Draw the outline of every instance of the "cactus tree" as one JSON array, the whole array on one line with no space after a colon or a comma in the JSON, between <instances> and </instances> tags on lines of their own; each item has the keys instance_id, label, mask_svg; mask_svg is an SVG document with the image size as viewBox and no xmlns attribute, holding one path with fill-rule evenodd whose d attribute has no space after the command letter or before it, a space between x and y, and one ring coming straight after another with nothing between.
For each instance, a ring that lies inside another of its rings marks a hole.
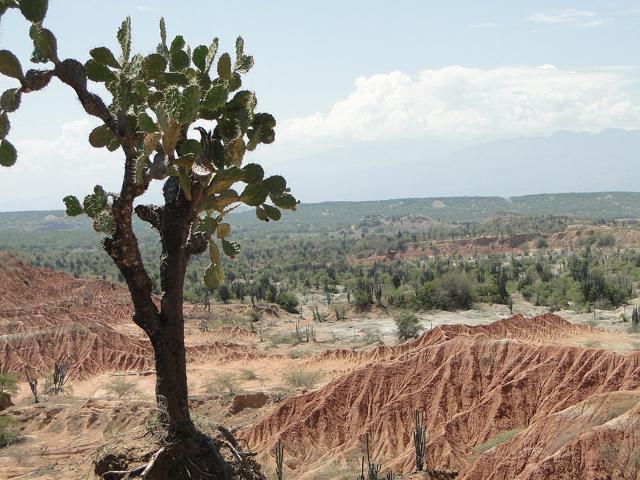
<instances>
[{"instance_id":1,"label":"cactus tree","mask_svg":"<svg viewBox=\"0 0 640 480\"><path fill-rule=\"evenodd\" d=\"M221 254L233 257L239 253L239 245L229 239L230 225L224 219L239 203L253 207L260 221L280 220L282 209L295 209L297 203L282 176L266 177L261 165L243 162L246 153L275 140L273 115L255 112L257 102L254 92L242 89L242 76L253 67L253 57L245 54L243 38L237 38L234 56L224 53L218 56L218 40L190 49L180 34L168 42L164 20L160 20L160 42L155 52L145 55L131 53L131 21L127 17L118 31L119 55L102 46L90 50L86 64L71 58L64 59L58 49L55 35L44 26L48 0L0 0L0 17L17 9L31 25L28 33L34 45L31 61L41 67L24 70L21 62L10 50L0 50L0 73L16 80L16 87L3 92L0 99L0 166L12 167L18 154L8 139L10 114L18 108L23 95L43 89L55 78L72 88L86 113L100 120L100 125L89 134L89 143L96 148L105 148L122 156L123 172L120 192L106 192L99 184L81 201L73 195L63 198L68 216L87 215L93 220L94 229L105 237L101 243L123 276L130 291L134 309L133 321L147 333L154 350L157 376L155 397L163 404L170 442L154 460L163 468L148 467L145 478L181 478L188 474L179 468L189 463L182 457L199 455L200 467L214 474L212 478L232 478L218 451L202 456L203 448L215 449L212 443L197 433L189 415L184 337L183 290L185 271L189 257L207 252L211 260L202 277L211 290L222 284ZM144 265L131 221L134 214L159 231L162 249L160 272L162 294L158 305L154 302L150 277ZM153 181L163 182L163 205L148 205L138 201ZM110 96L109 105L89 89L91 82L103 85ZM205 456L211 460L210 466L202 463Z\"/></svg>"}]
</instances>

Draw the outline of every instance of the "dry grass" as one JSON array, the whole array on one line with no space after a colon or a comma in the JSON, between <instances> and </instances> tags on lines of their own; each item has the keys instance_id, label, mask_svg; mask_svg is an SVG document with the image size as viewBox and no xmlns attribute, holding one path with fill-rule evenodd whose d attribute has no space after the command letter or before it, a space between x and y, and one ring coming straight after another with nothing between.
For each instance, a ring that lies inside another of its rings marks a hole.
<instances>
[{"instance_id":1,"label":"dry grass","mask_svg":"<svg viewBox=\"0 0 640 480\"><path fill-rule=\"evenodd\" d=\"M235 396L239 391L237 384L237 380L236 376L228 372L221 372L216 375L210 383L206 385L206 389L207 393L217 393L224 397L229 396Z\"/></svg>"},{"instance_id":2,"label":"dry grass","mask_svg":"<svg viewBox=\"0 0 640 480\"><path fill-rule=\"evenodd\" d=\"M239 376L242 380L249 381L256 380L259 378L257 374L252 370L250 369L242 369L240 372Z\"/></svg>"},{"instance_id":3,"label":"dry grass","mask_svg":"<svg viewBox=\"0 0 640 480\"><path fill-rule=\"evenodd\" d=\"M8 454L17 464L22 465L26 463L30 456L26 449L21 448L19 449L12 449Z\"/></svg>"},{"instance_id":4,"label":"dry grass","mask_svg":"<svg viewBox=\"0 0 640 480\"><path fill-rule=\"evenodd\" d=\"M292 369L283 375L283 378L286 385L292 388L302 388L311 389L315 387L315 386L322 377L322 373L317 371Z\"/></svg>"}]
</instances>

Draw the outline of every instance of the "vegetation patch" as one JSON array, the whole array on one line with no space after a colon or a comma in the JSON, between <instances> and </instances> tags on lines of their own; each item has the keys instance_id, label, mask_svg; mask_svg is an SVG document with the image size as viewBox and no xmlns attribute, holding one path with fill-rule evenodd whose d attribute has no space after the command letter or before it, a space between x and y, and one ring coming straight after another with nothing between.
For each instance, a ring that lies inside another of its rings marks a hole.
<instances>
[{"instance_id":1,"label":"vegetation patch","mask_svg":"<svg viewBox=\"0 0 640 480\"><path fill-rule=\"evenodd\" d=\"M503 431L490 438L486 441L473 447L473 454L474 460L482 454L498 445L511 440L513 438L523 430L523 428L514 428L514 429Z\"/></svg>"},{"instance_id":2,"label":"vegetation patch","mask_svg":"<svg viewBox=\"0 0 640 480\"><path fill-rule=\"evenodd\" d=\"M291 369L282 376L286 385L291 388L300 388L313 389L322 377L322 373L318 371L307 370L303 369Z\"/></svg>"}]
</instances>

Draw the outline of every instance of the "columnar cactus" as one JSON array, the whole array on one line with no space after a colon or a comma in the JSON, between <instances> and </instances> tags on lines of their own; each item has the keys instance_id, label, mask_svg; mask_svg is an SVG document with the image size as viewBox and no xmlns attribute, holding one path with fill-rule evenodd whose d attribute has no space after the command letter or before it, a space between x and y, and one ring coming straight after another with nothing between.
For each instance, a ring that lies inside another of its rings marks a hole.
<instances>
[{"instance_id":1,"label":"columnar cactus","mask_svg":"<svg viewBox=\"0 0 640 480\"><path fill-rule=\"evenodd\" d=\"M254 65L253 57L245 53L242 37L236 39L234 56L218 53L218 38L214 38L210 44L189 48L181 34L169 41L164 20L160 20L160 41L154 52L144 55L131 52L131 20L127 18L116 33L120 51L116 54L106 47L93 48L86 63L59 55L55 34L44 26L49 0L0 0L0 17L9 17L11 11L18 11L31 25L29 33L34 49L30 61L43 67L24 70L21 62L10 50L0 50L0 73L15 80L17 84L0 95L0 166L11 167L17 160L17 151L7 138L10 131L9 115L20 106L22 96L45 88L54 76L72 88L86 113L99 119L101 124L88 135L91 146L121 153L123 160L122 186L119 192L107 192L99 184L81 201L71 194L63 199L68 216L87 215L93 220L94 230L104 235L103 246L120 271L129 288L134 306L133 321L146 332L154 349L157 375L156 398L164 402L170 438L182 440L164 448L148 468L145 478L196 478L184 472L184 465L195 460L199 469L216 478L231 478L230 470L211 442L195 432L188 406L184 338L183 289L186 266L190 256L208 251L210 263L203 273L204 282L212 291L223 283L222 254L232 258L239 254L239 245L230 239L231 226L226 220L229 213L242 203L253 208L260 221L280 220L282 209L293 210L298 205L282 175L266 176L260 164L244 162L246 153L274 141L276 121L272 115L256 111L257 99L253 91L242 89L243 77ZM161 301L158 306L152 298L152 283L143 262L131 222L134 213L160 233L162 249L160 272ZM138 200L155 180L163 183L164 205L144 205ZM90 82L102 84L111 97L108 104L88 89Z\"/></svg>"},{"instance_id":2,"label":"columnar cactus","mask_svg":"<svg viewBox=\"0 0 640 480\"><path fill-rule=\"evenodd\" d=\"M367 480L379 480L379 474L381 469L381 465L373 462L370 453L369 437L369 432L365 432L365 445L367 464L367 474L368 472Z\"/></svg>"},{"instance_id":3,"label":"columnar cactus","mask_svg":"<svg viewBox=\"0 0 640 480\"><path fill-rule=\"evenodd\" d=\"M423 471L424 467L424 459L426 447L426 430L424 426L424 412L417 410L414 413L414 430L413 435L415 455L415 465L417 471Z\"/></svg>"},{"instance_id":4,"label":"columnar cactus","mask_svg":"<svg viewBox=\"0 0 640 480\"><path fill-rule=\"evenodd\" d=\"M281 440L279 440L275 447L276 469L276 475L278 480L283 480L283 465L284 451L284 447Z\"/></svg>"}]
</instances>

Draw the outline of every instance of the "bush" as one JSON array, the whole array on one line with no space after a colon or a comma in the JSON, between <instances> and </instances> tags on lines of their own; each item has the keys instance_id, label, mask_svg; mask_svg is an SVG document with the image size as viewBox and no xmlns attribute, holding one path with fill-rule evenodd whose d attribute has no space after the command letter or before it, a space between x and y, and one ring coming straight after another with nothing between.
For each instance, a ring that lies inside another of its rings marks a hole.
<instances>
[{"instance_id":1,"label":"bush","mask_svg":"<svg viewBox=\"0 0 640 480\"><path fill-rule=\"evenodd\" d=\"M208 393L218 393L222 396L235 396L237 392L237 382L235 376L227 372L223 372L216 375L216 376L211 384L207 385L206 389Z\"/></svg>"},{"instance_id":2,"label":"bush","mask_svg":"<svg viewBox=\"0 0 640 480\"><path fill-rule=\"evenodd\" d=\"M296 314L300 312L297 309L299 302L297 297L294 293L290 292L280 292L276 298L276 303L287 312Z\"/></svg>"},{"instance_id":3,"label":"bush","mask_svg":"<svg viewBox=\"0 0 640 480\"><path fill-rule=\"evenodd\" d=\"M312 355L312 351L311 349L307 347L308 348L296 348L288 351L287 355L289 356L287 357L294 359L301 358Z\"/></svg>"},{"instance_id":4,"label":"bush","mask_svg":"<svg viewBox=\"0 0 640 480\"><path fill-rule=\"evenodd\" d=\"M128 381L125 379L120 377L113 380L106 385L107 392L116 396L120 399L130 396L139 394L135 383Z\"/></svg>"},{"instance_id":5,"label":"bush","mask_svg":"<svg viewBox=\"0 0 640 480\"><path fill-rule=\"evenodd\" d=\"M224 303L228 303L231 297L231 292L229 288L226 284L223 284L218 287L218 294L220 298L220 300Z\"/></svg>"},{"instance_id":6,"label":"bush","mask_svg":"<svg viewBox=\"0 0 640 480\"><path fill-rule=\"evenodd\" d=\"M18 392L17 377L13 374L9 373L0 374L0 394L4 393L9 394L14 394Z\"/></svg>"},{"instance_id":7,"label":"bush","mask_svg":"<svg viewBox=\"0 0 640 480\"><path fill-rule=\"evenodd\" d=\"M307 389L311 389L315 386L322 376L321 372L307 370L293 369L283 375L284 380L286 385L292 388L299 388L303 387Z\"/></svg>"},{"instance_id":8,"label":"bush","mask_svg":"<svg viewBox=\"0 0 640 480\"><path fill-rule=\"evenodd\" d=\"M249 381L258 379L257 375L253 370L249 369L242 369L240 373L240 378L243 380Z\"/></svg>"},{"instance_id":9,"label":"bush","mask_svg":"<svg viewBox=\"0 0 640 480\"><path fill-rule=\"evenodd\" d=\"M595 244L598 247L612 247L615 245L616 241L615 237L610 233L594 233L580 240L580 245L582 246L589 247Z\"/></svg>"},{"instance_id":10,"label":"bush","mask_svg":"<svg viewBox=\"0 0 640 480\"><path fill-rule=\"evenodd\" d=\"M0 448L9 446L20 441L21 440L21 436L18 432L15 427L15 422L13 418L9 416L0 416Z\"/></svg>"},{"instance_id":11,"label":"bush","mask_svg":"<svg viewBox=\"0 0 640 480\"><path fill-rule=\"evenodd\" d=\"M361 288L356 288L353 293L353 300L355 305L360 308L369 306L373 303L373 299L372 294L368 290Z\"/></svg>"},{"instance_id":12,"label":"bush","mask_svg":"<svg viewBox=\"0 0 640 480\"><path fill-rule=\"evenodd\" d=\"M460 309L469 309L473 304L475 297L471 283L467 276L461 273L448 273L440 277L435 279L424 284L416 293L415 300L418 308L451 310Z\"/></svg>"},{"instance_id":13,"label":"bush","mask_svg":"<svg viewBox=\"0 0 640 480\"><path fill-rule=\"evenodd\" d=\"M258 310L254 308L254 309L251 310L249 314L249 318L252 323L256 323L257 322L262 321L262 313Z\"/></svg>"},{"instance_id":14,"label":"bush","mask_svg":"<svg viewBox=\"0 0 640 480\"><path fill-rule=\"evenodd\" d=\"M540 236L535 241L535 246L538 250L539 249L547 248L549 245L547 241L544 237Z\"/></svg>"},{"instance_id":15,"label":"bush","mask_svg":"<svg viewBox=\"0 0 640 480\"><path fill-rule=\"evenodd\" d=\"M334 316L335 314L336 321L343 320L341 319L346 319L347 305L343 303L339 303L341 304L336 304L332 305Z\"/></svg>"},{"instance_id":16,"label":"bush","mask_svg":"<svg viewBox=\"0 0 640 480\"><path fill-rule=\"evenodd\" d=\"M397 329L397 334L400 340L406 340L411 339L417 337L418 333L422 330L422 326L419 320L415 315L411 313L405 312L395 318L395 321Z\"/></svg>"},{"instance_id":17,"label":"bush","mask_svg":"<svg viewBox=\"0 0 640 480\"><path fill-rule=\"evenodd\" d=\"M269 341L273 346L277 346L283 344L295 345L299 343L299 339L294 334L290 333L274 333L269 337Z\"/></svg>"},{"instance_id":18,"label":"bush","mask_svg":"<svg viewBox=\"0 0 640 480\"><path fill-rule=\"evenodd\" d=\"M615 237L611 234L604 234L597 239L596 244L599 247L612 247L615 245L616 241Z\"/></svg>"}]
</instances>

